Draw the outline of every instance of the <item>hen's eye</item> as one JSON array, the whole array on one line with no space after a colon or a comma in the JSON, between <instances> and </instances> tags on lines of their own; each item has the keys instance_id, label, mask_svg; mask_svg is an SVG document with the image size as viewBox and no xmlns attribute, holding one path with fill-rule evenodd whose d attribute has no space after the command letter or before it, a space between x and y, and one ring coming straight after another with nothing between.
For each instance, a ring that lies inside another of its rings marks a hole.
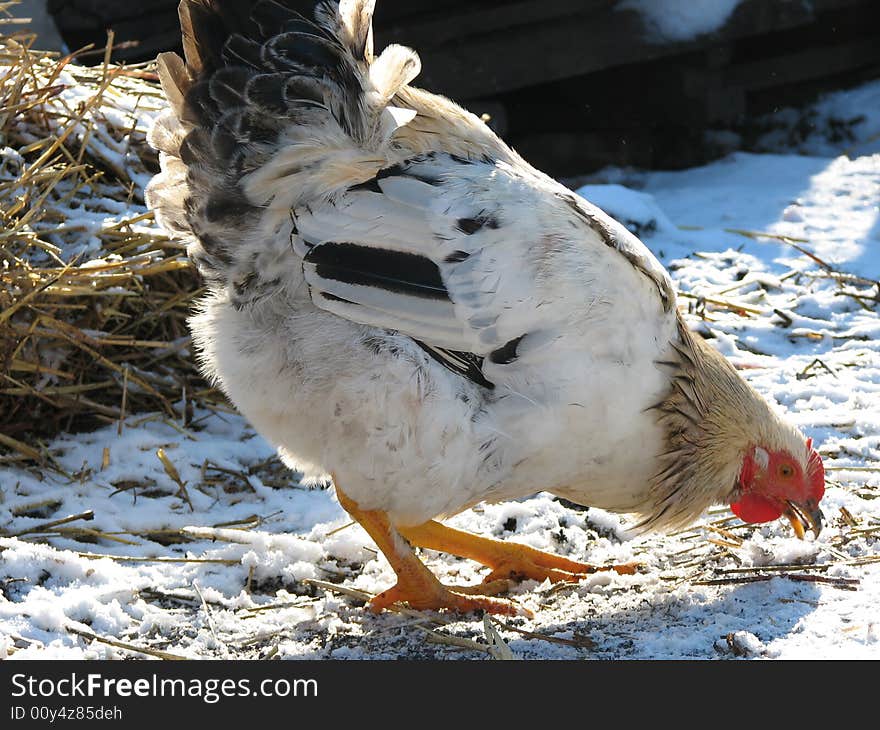
<instances>
[{"instance_id":1,"label":"hen's eye","mask_svg":"<svg viewBox=\"0 0 880 730\"><path fill-rule=\"evenodd\" d=\"M789 478L793 476L794 472L793 467L789 464L781 464L778 469L779 476L783 478Z\"/></svg>"}]
</instances>

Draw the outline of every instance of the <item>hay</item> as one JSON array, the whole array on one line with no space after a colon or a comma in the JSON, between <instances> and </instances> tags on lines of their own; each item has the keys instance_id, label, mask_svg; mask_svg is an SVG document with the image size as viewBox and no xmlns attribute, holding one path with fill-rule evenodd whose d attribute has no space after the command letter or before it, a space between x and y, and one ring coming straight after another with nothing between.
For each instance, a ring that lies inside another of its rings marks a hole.
<instances>
[{"instance_id":1,"label":"hay","mask_svg":"<svg viewBox=\"0 0 880 730\"><path fill-rule=\"evenodd\" d=\"M0 202L0 425L0 460L41 460L44 452L39 440L63 430L75 431L122 419L126 413L159 411L185 425L194 404L209 405L223 399L200 379L193 368L185 319L200 285L181 245L160 232L144 203L143 188L157 169L156 154L146 143L147 128L164 103L152 65L118 66L105 61L97 67L79 66L76 52L65 57L30 49L33 37L13 32L0 37ZM10 3L0 3L0 16L9 12Z\"/></svg>"}]
</instances>

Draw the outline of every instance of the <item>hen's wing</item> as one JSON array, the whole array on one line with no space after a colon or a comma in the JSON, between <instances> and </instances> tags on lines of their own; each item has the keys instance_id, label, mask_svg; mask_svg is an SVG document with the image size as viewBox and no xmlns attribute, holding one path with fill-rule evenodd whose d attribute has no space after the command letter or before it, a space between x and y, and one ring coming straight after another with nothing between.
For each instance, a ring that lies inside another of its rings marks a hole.
<instances>
[{"instance_id":1,"label":"hen's wing","mask_svg":"<svg viewBox=\"0 0 880 730\"><path fill-rule=\"evenodd\" d=\"M423 156L381 171L375 177L316 210L296 210L296 219L304 257L304 272L316 306L354 321L407 334L441 363L483 385L493 387L493 366L510 362L557 324L558 307L544 296L532 276L530 242L539 240L538 225L523 223L517 227L513 209L504 207L517 199L538 197L526 181L492 161L473 161L443 153Z\"/></svg>"},{"instance_id":2,"label":"hen's wing","mask_svg":"<svg viewBox=\"0 0 880 730\"><path fill-rule=\"evenodd\" d=\"M603 227L590 218L604 216L553 182L513 166L489 159L471 160L444 153L429 153L386 169L320 207L298 207L294 212L297 248L304 261L304 273L316 306L359 323L406 333L444 365L488 387L509 372L503 366L541 356L543 347L559 339L568 329L577 304L590 296L578 274L590 268L588 258L600 258L606 246L614 246L625 253L632 243L626 231L607 219ZM665 278L657 278L658 305L667 294Z\"/></svg>"}]
</instances>

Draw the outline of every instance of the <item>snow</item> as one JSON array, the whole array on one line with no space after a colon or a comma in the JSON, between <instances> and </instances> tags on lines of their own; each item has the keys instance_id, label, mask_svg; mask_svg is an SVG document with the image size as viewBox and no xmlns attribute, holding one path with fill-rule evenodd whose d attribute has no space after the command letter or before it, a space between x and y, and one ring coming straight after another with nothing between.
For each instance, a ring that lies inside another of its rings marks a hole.
<instances>
[{"instance_id":1,"label":"snow","mask_svg":"<svg viewBox=\"0 0 880 730\"><path fill-rule=\"evenodd\" d=\"M627 517L579 507L539 492L533 498L472 509L449 521L456 527L597 563L639 561L643 568L633 576L597 572L577 585L520 584L510 596L536 614L494 624L516 658L653 658L732 659L880 658L880 350L880 318L877 311L880 269L880 154L870 148L880 122L878 103L843 143L851 156L825 146L829 140L780 134L764 153L737 152L700 168L667 173L607 168L580 192L633 228L670 270L690 322L737 365L748 380L814 440L825 461L829 485L823 504L827 524L819 539L797 540L782 521L748 528L719 507L692 529L673 535L638 535ZM426 641L425 629L490 645L483 622L472 616L369 614L358 596L377 593L393 584L393 572L362 529L351 523L328 489L303 487L241 416L219 410L197 411L186 425L161 414L129 414L120 434L115 424L88 434L62 434L47 446L58 469L51 472L8 463L0 468L0 654L13 659L126 658L146 655L98 641L97 637L192 658L485 658L490 654ZM467 561L425 550L421 556L444 583L477 583L487 570ZM845 117L879 91L871 84L820 101L812 118ZM186 494L156 455L160 448L177 471ZM41 527L68 516L78 518L61 525Z\"/></svg>"},{"instance_id":2,"label":"snow","mask_svg":"<svg viewBox=\"0 0 880 730\"><path fill-rule=\"evenodd\" d=\"M767 130L758 141L758 149L770 150L785 146L802 154L826 157L838 157L843 151L849 156L863 156L880 152L880 116L877 112L880 107L880 79L863 84L854 89L840 91L828 94L820 101L804 110L788 108L778 109L764 118L761 123Z\"/></svg>"},{"instance_id":3,"label":"snow","mask_svg":"<svg viewBox=\"0 0 880 730\"><path fill-rule=\"evenodd\" d=\"M713 32L723 27L741 1L739 0L690 0L686 2L679 0L624 0L616 5L616 10L634 10L640 13L646 25L657 40L665 41L684 41L691 40L701 35Z\"/></svg>"},{"instance_id":4,"label":"snow","mask_svg":"<svg viewBox=\"0 0 880 730\"><path fill-rule=\"evenodd\" d=\"M650 235L658 231L674 234L678 229L670 220L652 195L612 183L600 185L584 185L576 191L582 196L629 228L635 234L641 236Z\"/></svg>"}]
</instances>

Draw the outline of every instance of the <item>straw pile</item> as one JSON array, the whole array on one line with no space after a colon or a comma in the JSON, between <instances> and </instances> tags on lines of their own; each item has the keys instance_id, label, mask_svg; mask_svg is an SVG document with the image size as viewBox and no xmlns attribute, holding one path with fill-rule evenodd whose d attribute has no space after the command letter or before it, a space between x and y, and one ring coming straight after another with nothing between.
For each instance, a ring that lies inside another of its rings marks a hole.
<instances>
[{"instance_id":1,"label":"straw pile","mask_svg":"<svg viewBox=\"0 0 880 730\"><path fill-rule=\"evenodd\" d=\"M180 243L168 239L155 224L143 201L143 188L157 168L155 153L146 144L145 133L164 102L151 66L111 66L108 51L102 66L80 66L76 59L89 49L66 56L30 50L32 38L15 31L15 21L8 18L11 2L0 5L0 61L0 345L0 460L43 459L40 439L62 430L78 430L119 420L130 412L163 411L166 417L185 422L193 403L214 403L221 397L198 378L191 360L185 319L200 285Z\"/></svg>"}]
</instances>

